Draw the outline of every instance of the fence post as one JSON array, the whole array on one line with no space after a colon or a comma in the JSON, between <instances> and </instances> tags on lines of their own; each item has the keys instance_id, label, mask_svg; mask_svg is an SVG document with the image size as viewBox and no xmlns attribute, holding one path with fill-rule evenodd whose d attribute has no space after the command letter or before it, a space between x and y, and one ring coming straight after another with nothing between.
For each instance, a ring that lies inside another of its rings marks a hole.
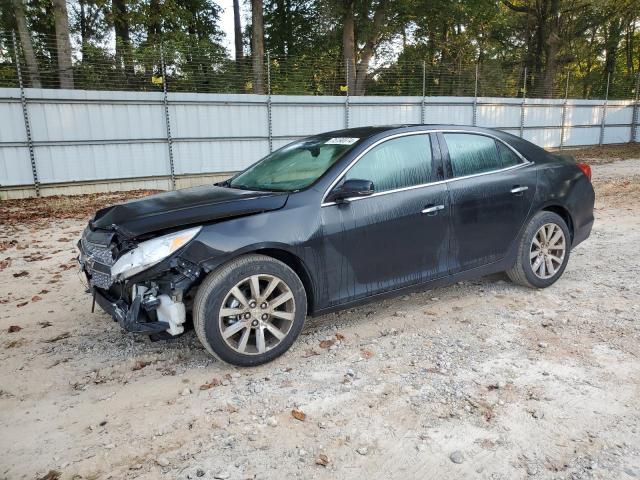
<instances>
[{"instance_id":1,"label":"fence post","mask_svg":"<svg viewBox=\"0 0 640 480\"><path fill-rule=\"evenodd\" d=\"M568 105L568 92L569 84L570 72L567 72L566 86L565 91L565 96L563 105L562 109L561 130L560 146L560 150L564 149L565 137L565 129L566 117Z\"/></svg>"},{"instance_id":2,"label":"fence post","mask_svg":"<svg viewBox=\"0 0 640 480\"><path fill-rule=\"evenodd\" d=\"M270 55L267 51L266 57L267 63L267 115L268 137L269 153L273 152L273 146L272 123L272 109L271 86L271 82L270 59Z\"/></svg>"},{"instance_id":3,"label":"fence post","mask_svg":"<svg viewBox=\"0 0 640 480\"><path fill-rule=\"evenodd\" d=\"M476 63L475 74L474 98L473 104L472 126L477 126L477 111L478 89L478 83L479 69L479 65L477 64Z\"/></svg>"},{"instance_id":4,"label":"fence post","mask_svg":"<svg viewBox=\"0 0 640 480\"><path fill-rule=\"evenodd\" d=\"M166 67L164 59L163 47L160 43L160 52L161 68L163 91L163 100L165 117L167 141L169 157L170 175L172 191L176 189L176 184L174 163L171 132L170 127L170 119L167 88L166 75Z\"/></svg>"},{"instance_id":5,"label":"fence post","mask_svg":"<svg viewBox=\"0 0 640 480\"><path fill-rule=\"evenodd\" d=\"M602 107L601 124L599 142L599 146L603 145L604 140L606 117L606 111L607 107L609 90L610 76L610 72L608 72L607 79L605 98Z\"/></svg>"},{"instance_id":6,"label":"fence post","mask_svg":"<svg viewBox=\"0 0 640 480\"><path fill-rule=\"evenodd\" d=\"M12 31L12 36L16 65L16 69L18 78L23 116L31 165L35 193L37 197L40 197L40 185L37 172L37 167L31 129L24 84L22 76L18 43L16 39L15 31Z\"/></svg>"},{"instance_id":7,"label":"fence post","mask_svg":"<svg viewBox=\"0 0 640 480\"><path fill-rule=\"evenodd\" d=\"M421 113L421 122L419 123L424 124L425 122L425 107L426 85L426 61L423 60L422 67L423 65L422 72L422 90Z\"/></svg>"},{"instance_id":8,"label":"fence post","mask_svg":"<svg viewBox=\"0 0 640 480\"><path fill-rule=\"evenodd\" d=\"M631 135L630 142L637 142L637 137L638 126L640 111L640 106L639 102L640 96L640 70L637 75L635 90L635 101L633 110L631 130Z\"/></svg>"},{"instance_id":9,"label":"fence post","mask_svg":"<svg viewBox=\"0 0 640 480\"><path fill-rule=\"evenodd\" d=\"M350 114L349 109L350 111L349 98L349 63L348 59L345 59L346 73L346 88L345 111L345 128L349 128L350 118Z\"/></svg>"},{"instance_id":10,"label":"fence post","mask_svg":"<svg viewBox=\"0 0 640 480\"><path fill-rule=\"evenodd\" d=\"M524 68L523 92L523 97L521 105L520 131L520 137L523 138L524 131L525 117L526 92L527 78L527 67Z\"/></svg>"}]
</instances>

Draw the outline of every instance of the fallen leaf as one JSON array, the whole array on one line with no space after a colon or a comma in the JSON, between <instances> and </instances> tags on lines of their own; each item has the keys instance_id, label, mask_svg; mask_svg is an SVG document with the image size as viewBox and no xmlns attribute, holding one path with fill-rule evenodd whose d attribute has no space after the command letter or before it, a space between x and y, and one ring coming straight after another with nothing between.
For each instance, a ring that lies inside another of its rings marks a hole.
<instances>
[{"instance_id":1,"label":"fallen leaf","mask_svg":"<svg viewBox=\"0 0 640 480\"><path fill-rule=\"evenodd\" d=\"M23 271L18 272L13 274L13 277L17 278L27 276L29 275L29 272L23 270Z\"/></svg>"},{"instance_id":2,"label":"fallen leaf","mask_svg":"<svg viewBox=\"0 0 640 480\"><path fill-rule=\"evenodd\" d=\"M22 327L15 325L10 325L8 329L8 333L12 333L17 332L23 329L22 328Z\"/></svg>"},{"instance_id":3,"label":"fallen leaf","mask_svg":"<svg viewBox=\"0 0 640 480\"><path fill-rule=\"evenodd\" d=\"M33 302L37 302L43 299L40 296L36 295L32 297L31 301Z\"/></svg>"},{"instance_id":4,"label":"fallen leaf","mask_svg":"<svg viewBox=\"0 0 640 480\"><path fill-rule=\"evenodd\" d=\"M150 362L148 362L141 360L137 360L132 368L133 371L141 370L142 369L148 365L149 365Z\"/></svg>"},{"instance_id":5,"label":"fallen leaf","mask_svg":"<svg viewBox=\"0 0 640 480\"><path fill-rule=\"evenodd\" d=\"M42 295L49 293L49 290L44 289L40 291L39 294Z\"/></svg>"},{"instance_id":6,"label":"fallen leaf","mask_svg":"<svg viewBox=\"0 0 640 480\"><path fill-rule=\"evenodd\" d=\"M10 257L8 257L0 261L0 270L2 270L10 266L12 262L12 261Z\"/></svg>"},{"instance_id":7,"label":"fallen leaf","mask_svg":"<svg viewBox=\"0 0 640 480\"><path fill-rule=\"evenodd\" d=\"M228 403L226 407L227 411L230 413L236 413L240 410L236 406L230 403Z\"/></svg>"},{"instance_id":8,"label":"fallen leaf","mask_svg":"<svg viewBox=\"0 0 640 480\"><path fill-rule=\"evenodd\" d=\"M44 321L37 323L42 327L40 328L45 328L53 326L51 325L53 324L49 321Z\"/></svg>"},{"instance_id":9,"label":"fallen leaf","mask_svg":"<svg viewBox=\"0 0 640 480\"><path fill-rule=\"evenodd\" d=\"M335 336L337 340L343 341L345 338L345 336L344 335L340 333L336 333Z\"/></svg>"},{"instance_id":10,"label":"fallen leaf","mask_svg":"<svg viewBox=\"0 0 640 480\"><path fill-rule=\"evenodd\" d=\"M374 355L374 353L370 350L366 349L362 349L361 352L362 357L365 359L369 359L373 357Z\"/></svg>"},{"instance_id":11,"label":"fallen leaf","mask_svg":"<svg viewBox=\"0 0 640 480\"><path fill-rule=\"evenodd\" d=\"M70 239L63 237L62 237L57 240L59 242L69 242L70 240Z\"/></svg>"},{"instance_id":12,"label":"fallen leaf","mask_svg":"<svg viewBox=\"0 0 640 480\"><path fill-rule=\"evenodd\" d=\"M216 386L218 386L220 385L220 381L218 379L214 378L211 382L202 384L199 388L201 390L207 390Z\"/></svg>"},{"instance_id":13,"label":"fallen leaf","mask_svg":"<svg viewBox=\"0 0 640 480\"><path fill-rule=\"evenodd\" d=\"M52 338L43 341L46 343L50 343L57 342L57 341L71 337L71 334L68 332L64 332Z\"/></svg>"},{"instance_id":14,"label":"fallen leaf","mask_svg":"<svg viewBox=\"0 0 640 480\"><path fill-rule=\"evenodd\" d=\"M320 348L326 348L324 349L331 347L335 342L335 340L321 340L319 344Z\"/></svg>"},{"instance_id":15,"label":"fallen leaf","mask_svg":"<svg viewBox=\"0 0 640 480\"><path fill-rule=\"evenodd\" d=\"M30 302L26 301L24 302L19 303L15 306L18 308L20 308L28 304Z\"/></svg>"},{"instance_id":16,"label":"fallen leaf","mask_svg":"<svg viewBox=\"0 0 640 480\"><path fill-rule=\"evenodd\" d=\"M306 417L306 414L302 411L297 409L293 409L291 413L294 418L300 421L305 421Z\"/></svg>"},{"instance_id":17,"label":"fallen leaf","mask_svg":"<svg viewBox=\"0 0 640 480\"><path fill-rule=\"evenodd\" d=\"M310 358L308 357L315 356L319 355L321 354L313 349L307 349L303 355L303 358Z\"/></svg>"},{"instance_id":18,"label":"fallen leaf","mask_svg":"<svg viewBox=\"0 0 640 480\"><path fill-rule=\"evenodd\" d=\"M50 470L47 474L41 477L38 477L38 480L58 480L60 477L60 472L54 470Z\"/></svg>"},{"instance_id":19,"label":"fallen leaf","mask_svg":"<svg viewBox=\"0 0 640 480\"><path fill-rule=\"evenodd\" d=\"M327 455L323 454L319 454L315 461L315 462L317 465L326 466L329 464L329 460Z\"/></svg>"}]
</instances>

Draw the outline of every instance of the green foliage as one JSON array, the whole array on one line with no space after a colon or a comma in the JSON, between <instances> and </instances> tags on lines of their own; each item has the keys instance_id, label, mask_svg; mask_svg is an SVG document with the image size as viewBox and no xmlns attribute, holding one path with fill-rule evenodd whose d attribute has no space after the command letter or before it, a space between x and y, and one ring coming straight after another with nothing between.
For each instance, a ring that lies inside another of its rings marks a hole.
<instances>
[{"instance_id":1,"label":"green foliage","mask_svg":"<svg viewBox=\"0 0 640 480\"><path fill-rule=\"evenodd\" d=\"M470 95L493 96L522 96L526 91L528 96L564 97L567 77L570 97L599 98L605 96L609 77L609 98L633 98L640 66L640 0L352 0L357 53L365 50L365 40L375 37L373 58L368 65L365 84L367 95ZM167 88L172 91L251 93L251 56L235 62L224 47L220 23L221 7L213 0L77 0L68 4L72 40L75 89L123 89L157 91L162 89L161 46L166 72ZM266 0L264 5L265 49L269 54L270 90L275 94L343 95L346 77L343 53L343 22L346 0ZM24 0L26 18L43 87L58 87L57 54L51 0ZM16 26L11 0L0 0L0 87L17 85L11 32ZM385 12L384 23L378 32L372 25L373 12L382 6ZM250 24L244 27L245 46L249 47Z\"/></svg>"}]
</instances>

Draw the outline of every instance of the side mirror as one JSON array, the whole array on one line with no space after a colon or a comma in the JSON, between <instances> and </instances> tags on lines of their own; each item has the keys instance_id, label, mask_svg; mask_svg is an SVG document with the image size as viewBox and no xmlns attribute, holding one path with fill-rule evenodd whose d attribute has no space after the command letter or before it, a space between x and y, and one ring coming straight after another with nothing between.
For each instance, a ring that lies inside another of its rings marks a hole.
<instances>
[{"instance_id":1,"label":"side mirror","mask_svg":"<svg viewBox=\"0 0 640 480\"><path fill-rule=\"evenodd\" d=\"M344 203L347 199L355 197L361 197L368 196L374 193L374 186L372 181L359 179L350 179L345 181L342 185L334 189L329 195L326 200L331 202L340 203Z\"/></svg>"}]
</instances>

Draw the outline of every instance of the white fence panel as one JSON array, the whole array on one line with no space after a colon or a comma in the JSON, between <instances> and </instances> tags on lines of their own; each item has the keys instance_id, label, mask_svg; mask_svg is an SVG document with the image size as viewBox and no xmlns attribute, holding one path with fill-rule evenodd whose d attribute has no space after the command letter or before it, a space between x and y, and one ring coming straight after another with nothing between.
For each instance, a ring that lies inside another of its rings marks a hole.
<instances>
[{"instance_id":1,"label":"white fence panel","mask_svg":"<svg viewBox=\"0 0 640 480\"><path fill-rule=\"evenodd\" d=\"M26 89L27 107L31 125L31 144L27 138L19 89L0 89L0 193L17 188L32 188L34 180L28 146L33 145L39 183L44 186L79 184L90 182L110 182L119 185L128 179L170 178L172 171L188 184L192 175L226 173L242 169L265 155L297 138L325 131L368 125L428 123L441 124L472 125L474 121L479 126L502 129L545 147L560 147L564 100L525 99L524 112L521 98L419 97L274 96L185 93L171 92L167 97L170 132L168 136L163 92L127 92ZM634 104L630 101L610 101L606 107L604 133L602 128L603 100L568 100L564 128L565 147L598 144L602 133L602 143L623 143L631 140ZM170 139L173 155L169 154Z\"/></svg>"}]
</instances>

